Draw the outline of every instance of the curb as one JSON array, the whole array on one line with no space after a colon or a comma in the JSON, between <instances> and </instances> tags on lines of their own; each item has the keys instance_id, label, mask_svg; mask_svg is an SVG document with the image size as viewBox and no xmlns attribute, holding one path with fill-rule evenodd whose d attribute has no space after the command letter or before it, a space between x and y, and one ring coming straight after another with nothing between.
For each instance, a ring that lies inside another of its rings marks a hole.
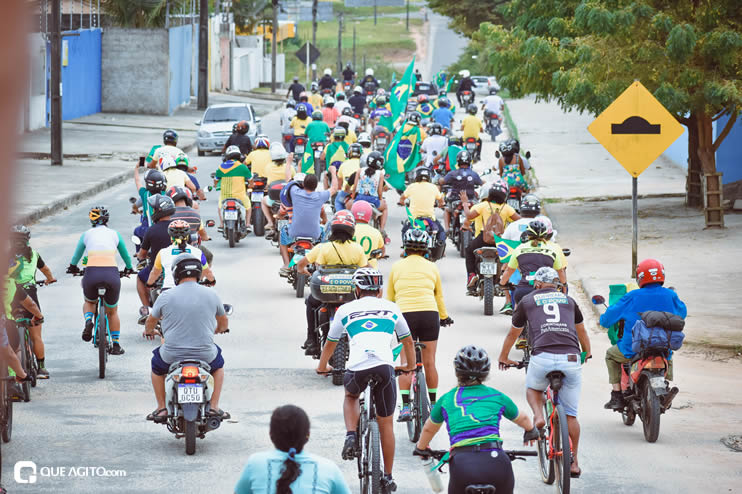
<instances>
[{"instance_id":1,"label":"curb","mask_svg":"<svg viewBox=\"0 0 742 494\"><path fill-rule=\"evenodd\" d=\"M218 93L226 95L248 97L258 99L265 99L279 101L286 101L286 97L278 93L263 93L247 91L218 91Z\"/></svg>"},{"instance_id":2,"label":"curb","mask_svg":"<svg viewBox=\"0 0 742 494\"><path fill-rule=\"evenodd\" d=\"M21 151L16 153L16 158L21 159L50 160L52 156L50 152ZM113 158L115 153L103 153L95 154L85 153L83 154L63 154L63 159L70 159L72 160L82 158L93 158L100 157ZM193 150L196 146L196 141L194 140L187 145L182 147L181 150L187 153ZM142 153L132 152L124 152L116 154L129 156Z\"/></svg>"}]
</instances>

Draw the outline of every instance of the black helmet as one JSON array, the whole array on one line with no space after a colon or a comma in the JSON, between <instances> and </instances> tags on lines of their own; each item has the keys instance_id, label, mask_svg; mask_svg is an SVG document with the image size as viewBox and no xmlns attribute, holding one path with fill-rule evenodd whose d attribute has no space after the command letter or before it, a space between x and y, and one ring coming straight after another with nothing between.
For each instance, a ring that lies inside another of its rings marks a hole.
<instances>
[{"instance_id":1,"label":"black helmet","mask_svg":"<svg viewBox=\"0 0 742 494\"><path fill-rule=\"evenodd\" d=\"M297 117L300 119L306 119L307 115L307 108L305 105L301 104L299 105L298 105L296 109L297 111Z\"/></svg>"},{"instance_id":2,"label":"black helmet","mask_svg":"<svg viewBox=\"0 0 742 494\"><path fill-rule=\"evenodd\" d=\"M162 218L172 215L175 211L175 204L171 198L163 195L154 195L148 198L148 204L153 210L152 218L155 223Z\"/></svg>"},{"instance_id":3,"label":"black helmet","mask_svg":"<svg viewBox=\"0 0 742 494\"><path fill-rule=\"evenodd\" d=\"M515 153L519 153L520 151L520 144L518 140L514 138L512 138L510 139L513 150Z\"/></svg>"},{"instance_id":4,"label":"black helmet","mask_svg":"<svg viewBox=\"0 0 742 494\"><path fill-rule=\"evenodd\" d=\"M468 345L459 350L454 359L454 366L457 377L462 377L470 380L483 379L489 374L491 366L491 361L486 351L482 348L472 345Z\"/></svg>"},{"instance_id":5,"label":"black helmet","mask_svg":"<svg viewBox=\"0 0 742 494\"><path fill-rule=\"evenodd\" d=\"M26 243L30 240L31 232L29 228L22 224L18 224L11 227L10 233L11 237L14 241L21 241Z\"/></svg>"},{"instance_id":6,"label":"black helmet","mask_svg":"<svg viewBox=\"0 0 742 494\"><path fill-rule=\"evenodd\" d=\"M502 182L496 182L498 183L493 183L488 192L487 200L490 202L494 202L500 204L504 203L506 199L508 194L508 190L506 185Z\"/></svg>"},{"instance_id":7,"label":"black helmet","mask_svg":"<svg viewBox=\"0 0 742 494\"><path fill-rule=\"evenodd\" d=\"M174 203L184 199L189 207L192 205L192 195L189 189L184 187L176 186L172 186L166 191L166 195L172 199Z\"/></svg>"},{"instance_id":8,"label":"black helmet","mask_svg":"<svg viewBox=\"0 0 742 494\"><path fill-rule=\"evenodd\" d=\"M421 117L419 113L415 111L414 111L410 113L408 117L408 121L414 124L419 124L421 120Z\"/></svg>"},{"instance_id":9,"label":"black helmet","mask_svg":"<svg viewBox=\"0 0 742 494\"><path fill-rule=\"evenodd\" d=\"M520 206L520 213L530 213L534 217L541 213L541 206L540 199L536 196L532 194L527 194L522 198Z\"/></svg>"},{"instance_id":10,"label":"black helmet","mask_svg":"<svg viewBox=\"0 0 742 494\"><path fill-rule=\"evenodd\" d=\"M177 145L178 138L178 134L173 130L171 129L167 129L163 134L163 141L166 145L170 143L172 143L172 145Z\"/></svg>"},{"instance_id":11,"label":"black helmet","mask_svg":"<svg viewBox=\"0 0 742 494\"><path fill-rule=\"evenodd\" d=\"M349 107L344 107L342 111L342 115L351 117L353 116L353 112L351 108Z\"/></svg>"},{"instance_id":12,"label":"black helmet","mask_svg":"<svg viewBox=\"0 0 742 494\"><path fill-rule=\"evenodd\" d=\"M549 235L547 226L543 222L538 220L534 220L529 223L525 231L527 235L528 240L546 240Z\"/></svg>"},{"instance_id":13,"label":"black helmet","mask_svg":"<svg viewBox=\"0 0 742 494\"><path fill-rule=\"evenodd\" d=\"M372 169L377 170L382 170L384 166L385 161L383 156L379 151L374 151L369 154L367 160L367 166Z\"/></svg>"},{"instance_id":14,"label":"black helmet","mask_svg":"<svg viewBox=\"0 0 742 494\"><path fill-rule=\"evenodd\" d=\"M467 113L468 113L472 115L476 115L477 111L477 109L476 105L472 103L467 106Z\"/></svg>"},{"instance_id":15,"label":"black helmet","mask_svg":"<svg viewBox=\"0 0 742 494\"><path fill-rule=\"evenodd\" d=\"M357 143L353 143L349 146L348 153L348 157L351 158L359 158L362 154L362 148L360 144L356 142Z\"/></svg>"},{"instance_id":16,"label":"black helmet","mask_svg":"<svg viewBox=\"0 0 742 494\"><path fill-rule=\"evenodd\" d=\"M489 94L492 95L496 95L498 92L498 88L495 86L490 86L489 89Z\"/></svg>"},{"instance_id":17,"label":"black helmet","mask_svg":"<svg viewBox=\"0 0 742 494\"><path fill-rule=\"evenodd\" d=\"M177 256L174 261L171 268L174 281L177 286L184 278L190 278L194 277L200 280L203 268L200 260L190 253L184 253Z\"/></svg>"},{"instance_id":18,"label":"black helmet","mask_svg":"<svg viewBox=\"0 0 742 494\"><path fill-rule=\"evenodd\" d=\"M443 127L440 123L435 122L430 125L430 135L442 135L442 131Z\"/></svg>"},{"instance_id":19,"label":"black helmet","mask_svg":"<svg viewBox=\"0 0 742 494\"><path fill-rule=\"evenodd\" d=\"M426 230L414 228L410 228L405 233L403 237L403 247L405 250L426 251L429 247L430 241L430 237Z\"/></svg>"},{"instance_id":20,"label":"black helmet","mask_svg":"<svg viewBox=\"0 0 742 494\"><path fill-rule=\"evenodd\" d=\"M155 195L160 193L166 190L167 186L167 182L166 178L162 172L158 170L151 169L146 172L144 177L145 187L150 194Z\"/></svg>"},{"instance_id":21,"label":"black helmet","mask_svg":"<svg viewBox=\"0 0 742 494\"><path fill-rule=\"evenodd\" d=\"M471 154L466 150L462 150L458 152L456 159L457 165L459 167L465 166L467 167L471 166L472 160Z\"/></svg>"},{"instance_id":22,"label":"black helmet","mask_svg":"<svg viewBox=\"0 0 742 494\"><path fill-rule=\"evenodd\" d=\"M429 168L422 166L416 169L415 174L415 181L420 182L424 180L431 183L431 172Z\"/></svg>"},{"instance_id":23,"label":"black helmet","mask_svg":"<svg viewBox=\"0 0 742 494\"><path fill-rule=\"evenodd\" d=\"M89 218L93 226L98 225L106 225L109 219L109 213L107 209L103 206L93 206L89 211Z\"/></svg>"},{"instance_id":24,"label":"black helmet","mask_svg":"<svg viewBox=\"0 0 742 494\"><path fill-rule=\"evenodd\" d=\"M515 152L513 144L512 139L507 139L509 140L504 141L499 145L499 149L502 154L509 155Z\"/></svg>"},{"instance_id":25,"label":"black helmet","mask_svg":"<svg viewBox=\"0 0 742 494\"><path fill-rule=\"evenodd\" d=\"M323 115L321 111L319 110L314 110L311 115L312 120L319 121L320 121L323 119Z\"/></svg>"},{"instance_id":26,"label":"black helmet","mask_svg":"<svg viewBox=\"0 0 742 494\"><path fill-rule=\"evenodd\" d=\"M189 223L186 221L181 219L170 221L168 228L168 233L171 239L175 241L183 241L188 242L190 239L190 235L191 231Z\"/></svg>"}]
</instances>

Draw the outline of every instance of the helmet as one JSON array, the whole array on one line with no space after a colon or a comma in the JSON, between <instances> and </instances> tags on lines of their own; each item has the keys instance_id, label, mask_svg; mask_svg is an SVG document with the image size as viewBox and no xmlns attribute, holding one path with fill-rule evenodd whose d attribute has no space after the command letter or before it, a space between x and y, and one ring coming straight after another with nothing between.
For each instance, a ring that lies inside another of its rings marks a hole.
<instances>
[{"instance_id":1,"label":"helmet","mask_svg":"<svg viewBox=\"0 0 742 494\"><path fill-rule=\"evenodd\" d=\"M384 166L385 161L383 155L377 151L373 151L368 155L367 162L367 166L375 170L382 170Z\"/></svg>"},{"instance_id":2,"label":"helmet","mask_svg":"<svg viewBox=\"0 0 742 494\"><path fill-rule=\"evenodd\" d=\"M357 222L361 222L368 223L372 218L373 213L373 209L370 203L366 201L362 200L357 200L359 201L354 201L351 210L352 213Z\"/></svg>"},{"instance_id":3,"label":"helmet","mask_svg":"<svg viewBox=\"0 0 742 494\"><path fill-rule=\"evenodd\" d=\"M355 86L357 87L354 87L353 92L358 94L362 94L363 89L359 86Z\"/></svg>"},{"instance_id":4,"label":"helmet","mask_svg":"<svg viewBox=\"0 0 742 494\"><path fill-rule=\"evenodd\" d=\"M300 102L303 101L307 101L308 99L308 95L306 91L302 91L299 96Z\"/></svg>"},{"instance_id":5,"label":"helmet","mask_svg":"<svg viewBox=\"0 0 742 494\"><path fill-rule=\"evenodd\" d=\"M188 222L184 220L175 220L169 223L168 229L168 233L173 241L180 244L180 241L187 242L190 238L190 226Z\"/></svg>"},{"instance_id":6,"label":"helmet","mask_svg":"<svg viewBox=\"0 0 742 494\"><path fill-rule=\"evenodd\" d=\"M465 377L471 379L480 379L484 378L489 374L491 366L491 362L487 353L483 348L473 345L468 345L459 350L454 359L454 366L456 375L460 377Z\"/></svg>"},{"instance_id":7,"label":"helmet","mask_svg":"<svg viewBox=\"0 0 742 494\"><path fill-rule=\"evenodd\" d=\"M173 186L166 191L166 195L171 198L174 203L181 200L185 200L187 205L190 206L192 205L192 194L190 190L185 187Z\"/></svg>"},{"instance_id":8,"label":"helmet","mask_svg":"<svg viewBox=\"0 0 742 494\"><path fill-rule=\"evenodd\" d=\"M346 137L347 133L346 129L340 126L338 126L333 129L333 137L336 139L343 139Z\"/></svg>"},{"instance_id":9,"label":"helmet","mask_svg":"<svg viewBox=\"0 0 742 494\"><path fill-rule=\"evenodd\" d=\"M540 199L536 196L532 194L527 194L522 198L520 206L520 213L530 213L536 216L541 212L541 206Z\"/></svg>"},{"instance_id":10,"label":"helmet","mask_svg":"<svg viewBox=\"0 0 742 494\"><path fill-rule=\"evenodd\" d=\"M459 167L464 166L468 167L471 166L472 160L471 154L466 150L462 150L458 152L456 159L457 165Z\"/></svg>"},{"instance_id":11,"label":"helmet","mask_svg":"<svg viewBox=\"0 0 742 494\"><path fill-rule=\"evenodd\" d=\"M338 119L337 123L335 124L339 127L341 127L346 130L346 134L349 129L350 125L350 123L346 120L342 120Z\"/></svg>"},{"instance_id":12,"label":"helmet","mask_svg":"<svg viewBox=\"0 0 742 494\"><path fill-rule=\"evenodd\" d=\"M192 278L194 277L200 280L203 268L200 260L190 253L183 253L178 255L173 262L171 270L175 284L177 285L185 278Z\"/></svg>"},{"instance_id":13,"label":"helmet","mask_svg":"<svg viewBox=\"0 0 742 494\"><path fill-rule=\"evenodd\" d=\"M427 231L415 228L410 228L405 233L403 237L403 246L405 250L426 251L429 247L430 237Z\"/></svg>"},{"instance_id":14,"label":"helmet","mask_svg":"<svg viewBox=\"0 0 742 494\"><path fill-rule=\"evenodd\" d=\"M326 95L323 100L323 104L326 106L333 107L335 103L335 99L331 96L330 95Z\"/></svg>"},{"instance_id":15,"label":"helmet","mask_svg":"<svg viewBox=\"0 0 742 494\"><path fill-rule=\"evenodd\" d=\"M470 71L465 69L459 72L459 74L464 78L466 78L470 76Z\"/></svg>"},{"instance_id":16,"label":"helmet","mask_svg":"<svg viewBox=\"0 0 742 494\"><path fill-rule=\"evenodd\" d=\"M336 95L336 100L345 100L346 95L345 94L344 92L338 92Z\"/></svg>"},{"instance_id":17,"label":"helmet","mask_svg":"<svg viewBox=\"0 0 742 494\"><path fill-rule=\"evenodd\" d=\"M446 107L446 108L450 106L450 102L447 97L442 97L438 99L439 106L442 107Z\"/></svg>"},{"instance_id":18,"label":"helmet","mask_svg":"<svg viewBox=\"0 0 742 494\"><path fill-rule=\"evenodd\" d=\"M472 115L476 115L477 111L477 109L476 105L472 103L467 106L467 113L468 113Z\"/></svg>"},{"instance_id":19,"label":"helmet","mask_svg":"<svg viewBox=\"0 0 742 494\"><path fill-rule=\"evenodd\" d=\"M311 93L312 92L317 92L319 88L318 83L315 81L313 81L310 86Z\"/></svg>"},{"instance_id":20,"label":"helmet","mask_svg":"<svg viewBox=\"0 0 742 494\"><path fill-rule=\"evenodd\" d=\"M158 194L166 190L167 186L167 182L165 176L160 170L148 169L144 176L145 187L150 194Z\"/></svg>"},{"instance_id":21,"label":"helmet","mask_svg":"<svg viewBox=\"0 0 742 494\"><path fill-rule=\"evenodd\" d=\"M508 189L504 182L495 182L489 189L487 199L490 202L494 202L498 204L502 204L506 200L508 193Z\"/></svg>"},{"instance_id":22,"label":"helmet","mask_svg":"<svg viewBox=\"0 0 742 494\"><path fill-rule=\"evenodd\" d=\"M297 113L297 117L302 120L307 118L307 108L304 104L299 104L296 109Z\"/></svg>"},{"instance_id":23,"label":"helmet","mask_svg":"<svg viewBox=\"0 0 742 494\"><path fill-rule=\"evenodd\" d=\"M148 204L153 210L152 219L156 222L165 217L172 215L175 211L175 204L171 198L163 195L155 195L148 198Z\"/></svg>"},{"instance_id":24,"label":"helmet","mask_svg":"<svg viewBox=\"0 0 742 494\"><path fill-rule=\"evenodd\" d=\"M520 144L518 140L514 138L510 138L512 139L508 139L511 141L513 149L515 153L519 153L520 151Z\"/></svg>"},{"instance_id":25,"label":"helmet","mask_svg":"<svg viewBox=\"0 0 742 494\"><path fill-rule=\"evenodd\" d=\"M238 146L232 145L230 145L226 150L225 155L225 159L228 160L238 160L241 158L242 154Z\"/></svg>"},{"instance_id":26,"label":"helmet","mask_svg":"<svg viewBox=\"0 0 742 494\"><path fill-rule=\"evenodd\" d=\"M380 95L376 97L375 102L377 106L378 107L382 107L386 105L387 103L387 99L385 95Z\"/></svg>"},{"instance_id":27,"label":"helmet","mask_svg":"<svg viewBox=\"0 0 742 494\"><path fill-rule=\"evenodd\" d=\"M278 142L271 143L269 149L270 153L270 157L272 161L282 161L287 159L288 155L287 151L282 144Z\"/></svg>"},{"instance_id":28,"label":"helmet","mask_svg":"<svg viewBox=\"0 0 742 494\"><path fill-rule=\"evenodd\" d=\"M353 116L353 112L351 108L349 107L344 107L342 111L342 115L351 117Z\"/></svg>"},{"instance_id":29,"label":"helmet","mask_svg":"<svg viewBox=\"0 0 742 494\"><path fill-rule=\"evenodd\" d=\"M442 135L443 129L442 125L440 123L434 122L430 124L430 135Z\"/></svg>"},{"instance_id":30,"label":"helmet","mask_svg":"<svg viewBox=\"0 0 742 494\"><path fill-rule=\"evenodd\" d=\"M353 68L352 67L351 63L349 62L346 63L346 68L349 69Z\"/></svg>"},{"instance_id":31,"label":"helmet","mask_svg":"<svg viewBox=\"0 0 742 494\"><path fill-rule=\"evenodd\" d=\"M171 129L167 129L163 134L163 141L166 145L170 143L172 143L172 145L176 145L178 140L178 133Z\"/></svg>"},{"instance_id":32,"label":"helmet","mask_svg":"<svg viewBox=\"0 0 742 494\"><path fill-rule=\"evenodd\" d=\"M326 75L331 76L332 74L332 70L330 68L326 68L323 73Z\"/></svg>"},{"instance_id":33,"label":"helmet","mask_svg":"<svg viewBox=\"0 0 742 494\"><path fill-rule=\"evenodd\" d=\"M234 123L232 128L232 132L233 134L237 132L238 123Z\"/></svg>"},{"instance_id":34,"label":"helmet","mask_svg":"<svg viewBox=\"0 0 742 494\"><path fill-rule=\"evenodd\" d=\"M658 283L663 284L665 280L665 273L664 266L658 261L654 259L647 259L638 264L636 276L637 282L640 288L649 283Z\"/></svg>"},{"instance_id":35,"label":"helmet","mask_svg":"<svg viewBox=\"0 0 742 494\"><path fill-rule=\"evenodd\" d=\"M499 146L499 149L502 154L511 154L515 152L514 149L513 145L512 140L508 139L508 140L501 142Z\"/></svg>"},{"instance_id":36,"label":"helmet","mask_svg":"<svg viewBox=\"0 0 742 494\"><path fill-rule=\"evenodd\" d=\"M187 172L190 166L188 156L182 151L178 153L175 159L176 166L177 168Z\"/></svg>"},{"instance_id":37,"label":"helmet","mask_svg":"<svg viewBox=\"0 0 742 494\"><path fill-rule=\"evenodd\" d=\"M490 86L489 89L489 94L492 95L496 95L498 92L498 88L495 86Z\"/></svg>"},{"instance_id":38,"label":"helmet","mask_svg":"<svg viewBox=\"0 0 742 494\"><path fill-rule=\"evenodd\" d=\"M546 225L542 221L534 220L529 223L525 231L528 240L546 240L548 233Z\"/></svg>"},{"instance_id":39,"label":"helmet","mask_svg":"<svg viewBox=\"0 0 742 494\"><path fill-rule=\"evenodd\" d=\"M534 275L534 280L539 282L552 284L559 285L561 284L558 274L552 267L545 266L539 268Z\"/></svg>"},{"instance_id":40,"label":"helmet","mask_svg":"<svg viewBox=\"0 0 742 494\"><path fill-rule=\"evenodd\" d=\"M368 76L373 76L374 74L374 72L372 68L367 68L365 72L365 75Z\"/></svg>"},{"instance_id":41,"label":"helmet","mask_svg":"<svg viewBox=\"0 0 742 494\"><path fill-rule=\"evenodd\" d=\"M332 233L340 231L346 232L348 234L352 237L355 231L355 220L353 215L350 211L346 210L341 210L336 213L331 222L330 227Z\"/></svg>"},{"instance_id":42,"label":"helmet","mask_svg":"<svg viewBox=\"0 0 742 494\"><path fill-rule=\"evenodd\" d=\"M421 119L421 117L419 113L415 111L414 111L410 113L408 117L408 121L416 125L420 123Z\"/></svg>"},{"instance_id":43,"label":"helmet","mask_svg":"<svg viewBox=\"0 0 742 494\"><path fill-rule=\"evenodd\" d=\"M89 218L93 226L98 225L106 225L109 219L109 213L107 209L103 206L93 206L89 211ZM151 196L154 197L163 197L158 195L159 196Z\"/></svg>"},{"instance_id":44,"label":"helmet","mask_svg":"<svg viewBox=\"0 0 742 494\"><path fill-rule=\"evenodd\" d=\"M367 148L371 146L372 142L370 135L366 132L363 132L358 135L357 140L357 141L362 147Z\"/></svg>"},{"instance_id":45,"label":"helmet","mask_svg":"<svg viewBox=\"0 0 742 494\"><path fill-rule=\"evenodd\" d=\"M424 94L420 94L417 99L418 103L420 103L427 102L429 99L428 95Z\"/></svg>"},{"instance_id":46,"label":"helmet","mask_svg":"<svg viewBox=\"0 0 742 494\"><path fill-rule=\"evenodd\" d=\"M163 171L165 171L172 168L176 168L177 166L176 162L175 161L171 156L167 155L160 158L158 163L158 167Z\"/></svg>"},{"instance_id":47,"label":"helmet","mask_svg":"<svg viewBox=\"0 0 742 494\"><path fill-rule=\"evenodd\" d=\"M323 115L321 111L319 110L314 110L311 116L312 120L317 120L321 121L323 119Z\"/></svg>"},{"instance_id":48,"label":"helmet","mask_svg":"<svg viewBox=\"0 0 742 494\"><path fill-rule=\"evenodd\" d=\"M289 99L286 104L286 107L289 108L294 108L296 105L296 101L293 99Z\"/></svg>"},{"instance_id":49,"label":"helmet","mask_svg":"<svg viewBox=\"0 0 742 494\"><path fill-rule=\"evenodd\" d=\"M237 123L237 127L236 129L238 133L243 134L243 135L247 133L249 129L249 125L247 121L243 120L242 120Z\"/></svg>"},{"instance_id":50,"label":"helmet","mask_svg":"<svg viewBox=\"0 0 742 494\"><path fill-rule=\"evenodd\" d=\"M385 96L386 94L386 90L383 88L378 88L376 92L376 96Z\"/></svg>"},{"instance_id":51,"label":"helmet","mask_svg":"<svg viewBox=\"0 0 742 494\"><path fill-rule=\"evenodd\" d=\"M258 149L269 149L270 145L270 142L266 135L260 135L256 137L255 144L255 148Z\"/></svg>"},{"instance_id":52,"label":"helmet","mask_svg":"<svg viewBox=\"0 0 742 494\"><path fill-rule=\"evenodd\" d=\"M368 291L380 291L383 287L383 276L378 270L370 267L364 267L356 270L353 276L352 281L356 288Z\"/></svg>"},{"instance_id":53,"label":"helmet","mask_svg":"<svg viewBox=\"0 0 742 494\"><path fill-rule=\"evenodd\" d=\"M546 227L547 231L547 235L551 236L554 232L552 223L550 219L546 216L542 215L538 215L533 219L539 221L543 223Z\"/></svg>"},{"instance_id":54,"label":"helmet","mask_svg":"<svg viewBox=\"0 0 742 494\"><path fill-rule=\"evenodd\" d=\"M353 143L349 146L348 153L348 157L351 158L360 158L360 157L362 153L362 149L361 145L356 142L357 143Z\"/></svg>"},{"instance_id":55,"label":"helmet","mask_svg":"<svg viewBox=\"0 0 742 494\"><path fill-rule=\"evenodd\" d=\"M416 169L415 174L415 181L420 182L424 180L430 183L431 179L431 172L429 168L422 166Z\"/></svg>"},{"instance_id":56,"label":"helmet","mask_svg":"<svg viewBox=\"0 0 742 494\"><path fill-rule=\"evenodd\" d=\"M29 228L24 225L20 224L19 225L15 225L11 227L10 233L13 240L20 241L24 241L26 244L30 240L31 232Z\"/></svg>"}]
</instances>

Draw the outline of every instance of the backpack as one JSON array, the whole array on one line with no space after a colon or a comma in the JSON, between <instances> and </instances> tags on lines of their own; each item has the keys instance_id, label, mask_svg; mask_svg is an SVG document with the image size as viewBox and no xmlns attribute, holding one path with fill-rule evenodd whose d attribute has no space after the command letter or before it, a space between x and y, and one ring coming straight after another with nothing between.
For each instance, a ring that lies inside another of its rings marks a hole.
<instances>
[{"instance_id":1,"label":"backpack","mask_svg":"<svg viewBox=\"0 0 742 494\"><path fill-rule=\"evenodd\" d=\"M488 203L491 213L483 229L482 234L483 240L485 244L492 245L496 244L495 236L502 236L504 229L504 223L500 214L503 204L495 211L492 210L491 203Z\"/></svg>"},{"instance_id":2,"label":"backpack","mask_svg":"<svg viewBox=\"0 0 742 494\"><path fill-rule=\"evenodd\" d=\"M638 353L649 350L661 351L678 350L680 349L684 340L684 334L682 331L684 327L684 323L683 319L676 315L671 313L658 311L648 311L641 314L641 318L634 325L632 329L632 351Z\"/></svg>"}]
</instances>

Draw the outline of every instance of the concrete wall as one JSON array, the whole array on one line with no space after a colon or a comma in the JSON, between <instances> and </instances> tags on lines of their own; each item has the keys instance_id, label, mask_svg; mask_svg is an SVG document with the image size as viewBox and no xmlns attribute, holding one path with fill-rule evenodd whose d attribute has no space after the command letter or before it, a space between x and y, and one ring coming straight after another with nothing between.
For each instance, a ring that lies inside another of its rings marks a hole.
<instances>
[{"instance_id":1,"label":"concrete wall","mask_svg":"<svg viewBox=\"0 0 742 494\"><path fill-rule=\"evenodd\" d=\"M18 121L23 123L19 126L19 131L28 131L41 128L47 125L47 106L46 102L47 94L46 40L38 33L32 33L27 36L29 49L28 96L24 106L22 118Z\"/></svg>"},{"instance_id":2,"label":"concrete wall","mask_svg":"<svg viewBox=\"0 0 742 494\"><path fill-rule=\"evenodd\" d=\"M78 31L78 36L63 37L62 58L62 115L64 120L72 119L91 114L101 112L101 29L87 29Z\"/></svg>"},{"instance_id":3,"label":"concrete wall","mask_svg":"<svg viewBox=\"0 0 742 494\"><path fill-rule=\"evenodd\" d=\"M168 95L169 81L169 38L168 31L163 29L138 29L108 28L103 36L102 47L103 56L102 63L102 111L109 112L159 114L164 115L169 113L169 99Z\"/></svg>"},{"instance_id":4,"label":"concrete wall","mask_svg":"<svg viewBox=\"0 0 742 494\"><path fill-rule=\"evenodd\" d=\"M189 103L191 94L192 60L193 41L191 24L181 26L173 27L168 30L169 53L169 83L168 106L168 113L172 113L180 106Z\"/></svg>"},{"instance_id":5,"label":"concrete wall","mask_svg":"<svg viewBox=\"0 0 742 494\"><path fill-rule=\"evenodd\" d=\"M344 0L345 7L373 7L376 2L376 6L405 6L405 0Z\"/></svg>"}]
</instances>

